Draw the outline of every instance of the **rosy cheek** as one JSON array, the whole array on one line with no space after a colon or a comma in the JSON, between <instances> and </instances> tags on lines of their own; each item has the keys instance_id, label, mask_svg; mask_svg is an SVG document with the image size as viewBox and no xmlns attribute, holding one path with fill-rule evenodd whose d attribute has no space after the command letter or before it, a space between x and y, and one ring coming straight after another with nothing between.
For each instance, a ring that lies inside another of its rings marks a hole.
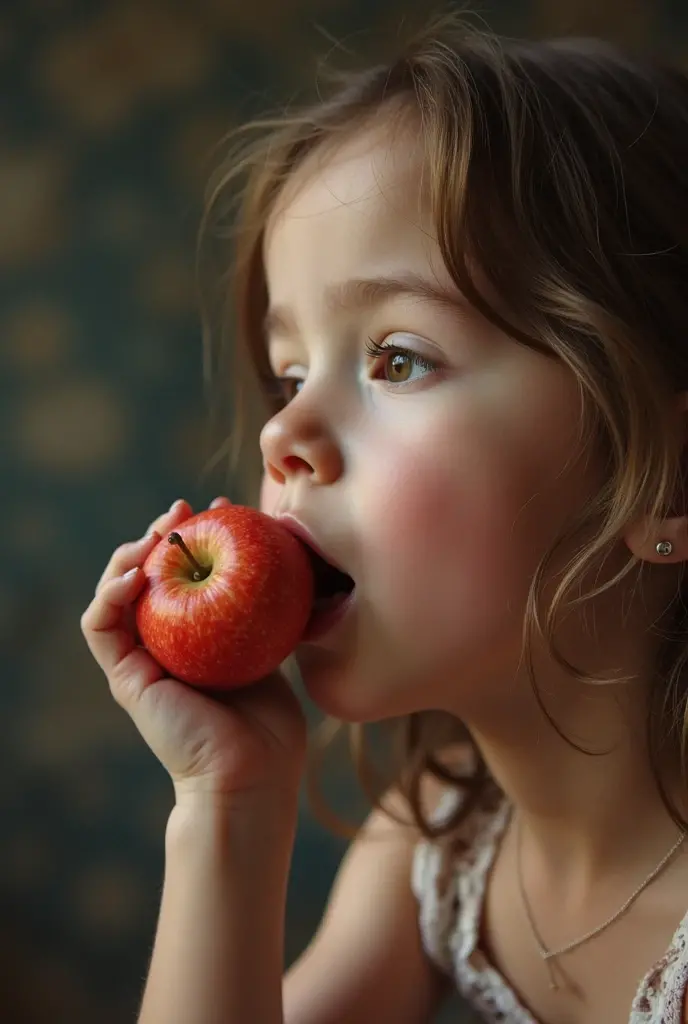
<instances>
[{"instance_id":1,"label":"rosy cheek","mask_svg":"<svg viewBox=\"0 0 688 1024\"><path fill-rule=\"evenodd\" d=\"M281 485L268 474L264 472L261 484L260 495L260 510L269 515L273 514L278 505L281 488Z\"/></svg>"},{"instance_id":2,"label":"rosy cheek","mask_svg":"<svg viewBox=\"0 0 688 1024\"><path fill-rule=\"evenodd\" d=\"M383 585L390 601L404 605L416 603L411 596L414 592L427 593L430 588L441 602L453 607L464 590L470 590L473 600L479 600L482 579L488 575L491 559L500 560L502 571L508 571L498 540L510 532L501 521L508 513L496 499L494 487L481 471L460 460L458 454L433 459L418 453L418 458L404 458L394 467L388 462L371 481L364 516L369 525L366 534L369 547L366 555L370 565L384 566Z\"/></svg>"},{"instance_id":3,"label":"rosy cheek","mask_svg":"<svg viewBox=\"0 0 688 1024\"><path fill-rule=\"evenodd\" d=\"M457 545L457 537L462 510L458 486L446 473L436 472L426 463L421 469L415 459L403 459L396 468L389 464L381 468L376 480L371 482L364 514L367 524L366 534L371 548L369 557L374 560L376 553L383 553L389 582L398 585L397 576L408 575L419 569L427 571L430 562L445 562Z\"/></svg>"},{"instance_id":4,"label":"rosy cheek","mask_svg":"<svg viewBox=\"0 0 688 1024\"><path fill-rule=\"evenodd\" d=\"M461 507L462 475L457 469L456 458L429 457L426 451L402 451L397 458L388 457L385 462L374 467L366 492L375 507L374 521L387 535L396 533L394 524L398 524L398 533L407 538L421 539L447 530L456 531L457 506Z\"/></svg>"}]
</instances>

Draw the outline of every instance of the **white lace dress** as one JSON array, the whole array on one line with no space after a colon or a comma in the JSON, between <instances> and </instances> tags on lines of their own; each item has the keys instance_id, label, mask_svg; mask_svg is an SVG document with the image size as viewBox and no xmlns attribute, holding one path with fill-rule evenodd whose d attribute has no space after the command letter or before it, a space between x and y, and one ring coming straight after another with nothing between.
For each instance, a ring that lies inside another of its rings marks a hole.
<instances>
[{"instance_id":1,"label":"white lace dress","mask_svg":"<svg viewBox=\"0 0 688 1024\"><path fill-rule=\"evenodd\" d=\"M504 801L498 809L476 810L462 826L462 836L466 841L466 850L453 866L447 884L439 885L443 864L442 853L436 844L424 841L416 846L411 885L419 902L421 935L426 953L438 967L452 978L459 993L487 1024L538 1024L502 976L491 966L475 966L476 957L486 881L502 835L509 821L510 806ZM629 1024L682 1024L684 996L688 983L688 913L675 933L667 952L647 973L640 983L632 1005ZM457 794L448 794L436 812L438 820L447 817L456 806Z\"/></svg>"}]
</instances>

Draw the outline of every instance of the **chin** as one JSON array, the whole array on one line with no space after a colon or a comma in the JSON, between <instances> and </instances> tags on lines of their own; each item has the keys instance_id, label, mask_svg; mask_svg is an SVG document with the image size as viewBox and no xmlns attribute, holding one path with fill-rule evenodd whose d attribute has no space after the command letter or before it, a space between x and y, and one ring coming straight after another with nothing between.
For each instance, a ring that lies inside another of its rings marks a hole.
<instances>
[{"instance_id":1,"label":"chin","mask_svg":"<svg viewBox=\"0 0 688 1024\"><path fill-rule=\"evenodd\" d=\"M312 702L325 714L341 721L353 724L378 722L405 713L392 698L399 695L390 693L390 681L376 680L373 673L363 671L354 664L354 660L342 661L342 657L320 647L305 645L297 653L296 659L305 691Z\"/></svg>"}]
</instances>

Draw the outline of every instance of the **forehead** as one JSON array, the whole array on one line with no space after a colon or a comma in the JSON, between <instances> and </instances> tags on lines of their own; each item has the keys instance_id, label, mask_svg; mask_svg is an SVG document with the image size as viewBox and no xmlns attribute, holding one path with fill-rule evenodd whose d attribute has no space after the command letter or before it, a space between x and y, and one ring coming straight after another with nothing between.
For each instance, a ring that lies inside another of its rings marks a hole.
<instances>
[{"instance_id":1,"label":"forehead","mask_svg":"<svg viewBox=\"0 0 688 1024\"><path fill-rule=\"evenodd\" d=\"M366 171L373 171L379 189L413 188L417 184L422 163L422 154L418 132L414 132L408 120L394 119L388 124L377 122L339 138L330 138L315 147L291 175L282 190L275 207L274 215L278 216L294 203L298 203L310 186L320 182L336 183L339 197L344 201L355 201L361 185L370 189L371 182L366 180Z\"/></svg>"},{"instance_id":2,"label":"forehead","mask_svg":"<svg viewBox=\"0 0 688 1024\"><path fill-rule=\"evenodd\" d=\"M372 268L377 259L388 263L393 247L400 246L400 256L411 257L415 248L426 263L435 244L435 232L431 214L426 179L424 154L419 132L411 127L408 123L376 124L347 138L324 143L311 152L282 188L266 226L263 248L263 260L269 283L283 276L296 251L301 259L308 261L312 251L317 262L312 269L322 272L322 259L330 261L334 273L339 257L364 256Z\"/></svg>"}]
</instances>

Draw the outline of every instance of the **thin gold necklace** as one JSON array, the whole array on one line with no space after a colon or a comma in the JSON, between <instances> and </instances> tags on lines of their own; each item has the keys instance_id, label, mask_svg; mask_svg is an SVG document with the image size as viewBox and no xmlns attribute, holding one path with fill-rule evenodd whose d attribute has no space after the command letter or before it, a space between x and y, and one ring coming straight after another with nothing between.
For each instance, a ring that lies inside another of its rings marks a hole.
<instances>
[{"instance_id":1,"label":"thin gold necklace","mask_svg":"<svg viewBox=\"0 0 688 1024\"><path fill-rule=\"evenodd\" d=\"M550 989L555 991L559 989L554 972L553 966L550 961L578 947L598 935L619 919L631 906L642 892L654 881L678 850L686 837L686 832L682 831L677 840L663 858L619 909L600 925L574 940L556 949L549 949L544 943L537 928L525 890L522 871L521 849L522 845L521 836L520 818L517 818L516 829L517 878L522 902L530 927L541 957L547 966L550 978Z\"/></svg>"}]
</instances>

